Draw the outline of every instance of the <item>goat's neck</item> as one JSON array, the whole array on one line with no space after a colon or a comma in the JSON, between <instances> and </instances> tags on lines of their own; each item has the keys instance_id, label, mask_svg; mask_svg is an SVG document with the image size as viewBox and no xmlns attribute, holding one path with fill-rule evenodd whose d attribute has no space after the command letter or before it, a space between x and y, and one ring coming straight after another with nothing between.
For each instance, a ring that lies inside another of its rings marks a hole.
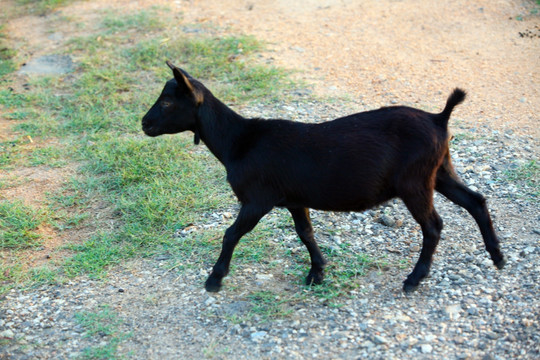
<instances>
[{"instance_id":1,"label":"goat's neck","mask_svg":"<svg viewBox=\"0 0 540 360\"><path fill-rule=\"evenodd\" d=\"M206 99L199 109L199 116L197 125L197 129L202 140L213 154L217 157L219 161L225 164L230 156L233 145L242 132L243 124L245 119L214 97L209 98L211 99Z\"/></svg>"}]
</instances>

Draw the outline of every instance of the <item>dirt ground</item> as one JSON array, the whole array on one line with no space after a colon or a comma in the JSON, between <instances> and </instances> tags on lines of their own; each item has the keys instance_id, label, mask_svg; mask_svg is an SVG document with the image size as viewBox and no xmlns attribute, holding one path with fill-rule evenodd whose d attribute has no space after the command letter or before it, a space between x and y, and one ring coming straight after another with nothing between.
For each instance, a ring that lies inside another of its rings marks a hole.
<instances>
[{"instance_id":1,"label":"dirt ground","mask_svg":"<svg viewBox=\"0 0 540 360\"><path fill-rule=\"evenodd\" d=\"M99 0L76 2L61 9L62 16L99 22L98 10L110 8L128 12L157 5L168 6L185 23L217 25L223 32L250 34L267 43L267 51L262 54L262 61L291 70L294 77L313 89L315 94L324 97L345 97L362 110L395 104L425 107L427 103L441 105L451 89L459 85L468 92L467 104L456 111L453 122L469 122L469 126L480 126L530 136L537 141L540 133L538 110L540 106L540 15L528 15L533 7L533 2L512 0L470 2L465 0L441 2L426 1L374 0L358 2L338 0L275 1L247 1L243 0L219 1L158 1ZM64 40L85 30L76 28L73 22L53 22L50 17L30 15L13 19L7 24L10 39L17 48L21 62L54 52ZM3 196L21 198L29 204L46 192L55 192L66 178L65 173L38 168L30 169L32 175L19 186L3 192ZM10 121L0 117L0 139L8 138ZM66 241L43 229L49 244L61 245ZM538 141L533 142L535 157L538 153ZM25 259L37 259L30 250ZM28 147L41 146L29 141ZM64 34L60 42L56 33ZM14 174L2 174L4 179Z\"/></svg>"},{"instance_id":2,"label":"dirt ground","mask_svg":"<svg viewBox=\"0 0 540 360\"><path fill-rule=\"evenodd\" d=\"M253 35L268 42L271 50L267 55L279 66L300 70L298 77L314 84L318 94L346 94L374 107L391 103L439 103L441 96L457 85L470 93L468 111L475 115L477 123L528 132L538 136L540 43L538 38L520 37L520 33L539 25L539 17L526 18L519 22L515 17L527 12L521 1L471 1L462 0L441 2L425 1L364 1L360 2L331 0L321 1L310 0L301 2L289 1L203 1L181 2L179 7L187 21L216 23Z\"/></svg>"},{"instance_id":3,"label":"dirt ground","mask_svg":"<svg viewBox=\"0 0 540 360\"><path fill-rule=\"evenodd\" d=\"M457 0L443 2L390 0L347 1L343 0L267 1L246 0L214 1L197 0L155 1L100 0L74 3L61 11L67 16L84 17L94 13L86 10L113 8L129 11L162 3L181 15L184 23L210 23L234 33L243 33L252 35L268 43L268 50L264 55L265 61L295 71L295 76L313 86L316 93L323 96L347 96L370 108L394 104L420 105L429 104L440 104L453 87L460 86L469 93L468 106L459 110L467 112L456 115L472 119L480 125L527 133L538 139L539 131L537 110L540 106L540 15L529 15L534 4L527 0L481 0L477 1ZM20 18L9 24L14 38L23 38L28 49L50 50L55 47L43 19L34 16Z\"/></svg>"},{"instance_id":4,"label":"dirt ground","mask_svg":"<svg viewBox=\"0 0 540 360\"><path fill-rule=\"evenodd\" d=\"M183 24L213 24L225 32L250 34L266 42L268 49L262 55L262 61L291 70L294 77L306 84L322 97L345 97L365 110L395 104L424 107L428 104L442 104L451 89L459 85L468 92L467 104L457 110L453 121L469 122L469 126L481 126L529 136L538 140L540 131L538 111L540 107L540 15L530 15L533 2L510 0L470 2L465 0L438 2L429 1L373 0L360 2L339 0L273 1L236 0L224 1L158 1L99 0L76 2L61 9L62 15L76 19L100 21L97 10L110 8L128 12L156 5L166 6L177 13ZM74 22L52 24L49 17L31 15L13 19L7 24L11 41L17 46L20 60L27 61L40 55L52 53L67 38L85 30L74 27ZM6 197L16 196L30 203L45 193L58 189L65 177L63 173L37 167L31 170L32 174L22 185L3 192ZM9 136L9 120L0 117L0 140ZM535 159L538 153L538 142L533 140ZM54 33L63 33L61 42ZM60 244L65 241L57 240L50 243ZM40 145L29 142L28 147Z\"/></svg>"},{"instance_id":5,"label":"dirt ground","mask_svg":"<svg viewBox=\"0 0 540 360\"><path fill-rule=\"evenodd\" d=\"M530 15L535 3L524 0L478 0L473 2L464 0L437 1L421 0L367 0L363 1L323 0L286 1L282 0L233 0L225 1L191 0L159 1L98 0L76 2L61 9L62 15L75 19L100 19L94 10L112 8L129 12L159 4L169 7L183 20L178 26L186 24L214 24L225 33L252 35L267 43L267 49L262 55L261 61L292 70L295 78L306 83L320 98L339 97L350 99L353 108L372 109L387 105L402 104L437 111L453 88L459 86L468 92L467 102L455 110L450 127L464 124L469 128L497 129L501 134L524 136L530 139L532 158L538 159L540 91L540 15ZM75 21L51 24L51 18L29 15L8 21L9 39L17 46L18 58L23 62L38 56L52 53L68 38L86 30L74 27ZM58 171L37 167L2 176L23 176L27 179L19 185L0 192L0 197L21 198L29 202L42 200L45 193L53 193L71 174L73 169ZM67 231L60 240L52 229L42 229L43 233L49 234L45 247L56 248L66 241L76 241L86 234ZM9 121L0 116L0 141L9 137ZM193 297L184 299L186 304L196 302L201 290L194 286ZM36 265L40 264L37 255L30 252L23 255ZM54 35L55 31L64 35L60 42ZM136 281L128 277L124 281L128 284ZM64 254L51 252L56 259ZM174 292L171 303L178 301ZM381 312L373 311L377 320ZM39 146L38 142L27 146ZM395 289L398 280L392 282Z\"/></svg>"}]
</instances>

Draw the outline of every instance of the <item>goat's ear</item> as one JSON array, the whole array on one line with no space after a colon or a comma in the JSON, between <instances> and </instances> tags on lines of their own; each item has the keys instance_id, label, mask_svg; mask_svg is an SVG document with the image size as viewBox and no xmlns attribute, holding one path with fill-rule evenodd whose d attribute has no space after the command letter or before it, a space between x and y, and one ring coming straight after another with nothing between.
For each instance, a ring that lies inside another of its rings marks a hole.
<instances>
[{"instance_id":1,"label":"goat's ear","mask_svg":"<svg viewBox=\"0 0 540 360\"><path fill-rule=\"evenodd\" d=\"M197 105L201 105L204 99L202 91L194 86L193 84L180 68L179 68L174 65L169 61L166 61L167 65L172 69L174 77L179 87L189 93L193 96L195 100Z\"/></svg>"}]
</instances>

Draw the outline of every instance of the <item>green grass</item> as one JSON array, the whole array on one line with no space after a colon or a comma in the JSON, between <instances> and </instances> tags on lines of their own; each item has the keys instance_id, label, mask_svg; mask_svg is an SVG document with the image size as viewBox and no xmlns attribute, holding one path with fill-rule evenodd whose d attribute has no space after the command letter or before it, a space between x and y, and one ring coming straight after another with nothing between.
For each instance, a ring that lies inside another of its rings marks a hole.
<instances>
[{"instance_id":1,"label":"green grass","mask_svg":"<svg viewBox=\"0 0 540 360\"><path fill-rule=\"evenodd\" d=\"M40 243L32 235L36 225L21 226L24 220L36 219L51 225L59 231L87 226L97 229L83 243L65 245L73 255L55 268L36 269L32 274L22 274L22 269L11 267L10 272L14 275L2 282L23 278L49 283L64 276L85 274L96 277L105 276L109 267L135 257L167 252L180 261L171 267L177 270L206 267L218 257L224 229L200 229L186 236L174 237L174 232L193 223L205 224L205 214L231 208L235 201L226 182L224 169L208 151L194 148L192 134L148 138L141 134L140 119L158 96L164 84L172 75L164 61L168 59L198 78L226 103L269 102L284 98L284 94L294 86L284 70L260 64L256 56L265 46L251 36L217 36L213 29L192 36L177 30L178 20L171 18L165 9L152 9L121 15L111 11L105 11L94 32L69 40L64 51L77 59L78 71L66 77L34 77L28 79L28 90L22 93L0 88L0 106L13 122L14 137L0 144L0 170L24 167L78 167L78 175L69 179L59 191L49 194L39 210L22 208L19 220L11 220L6 228L12 233L27 240L11 240L3 247L12 251ZM245 237L234 256L231 272L244 265L264 263L272 268L272 260L288 256L284 245L271 240L279 228L294 233L294 227L286 210L264 219L254 231ZM324 248L333 263L329 266L325 283L318 287L306 287L299 298L312 294L331 301L355 288L355 280L373 261L350 251L345 246L337 257ZM253 292L249 299L254 305L251 315L263 320L288 316L288 309L298 298L276 300L277 295L271 292ZM289 255L293 268L282 273L302 283L309 269L308 251L301 255ZM99 358L113 356L115 346L93 351L89 356ZM0 182L0 188L17 187L17 180ZM33 146L27 146L29 138L34 139ZM78 24L84 28L93 28L85 24ZM0 273L7 268L0 266Z\"/></svg>"},{"instance_id":2,"label":"green grass","mask_svg":"<svg viewBox=\"0 0 540 360\"><path fill-rule=\"evenodd\" d=\"M6 44L6 32L5 25L1 23L0 28L0 84L2 84L2 80L4 76L14 71L15 70L15 66L12 60L16 53L13 49L9 48Z\"/></svg>"},{"instance_id":3,"label":"green grass","mask_svg":"<svg viewBox=\"0 0 540 360\"><path fill-rule=\"evenodd\" d=\"M172 75L164 60L170 59L204 82L225 102L270 102L283 96L283 91L293 87L283 70L258 64L256 54L264 49L264 44L249 36L215 36L213 30L191 37L177 30L178 20L171 17L166 9L153 8L123 15L107 10L92 33L70 39L61 51L70 54L77 59L78 71L66 77L29 77L26 91L19 93L6 86L0 89L0 108L12 122L13 136L0 144L0 167L1 171L27 167L78 167L78 175L68 180L61 190L47 195L47 200L36 211L11 201L5 204L5 213L12 213L16 207L19 214L2 220L3 248L13 252L39 244L40 239L35 231L40 222L51 224L59 231L87 226L98 228L84 243L65 245L75 254L55 269L45 269L35 274L16 277L52 281L57 270L57 277L84 274L103 276L109 267L134 256L143 256L165 252L187 256L199 262L214 258L219 249L222 235L212 231L198 232L185 239L173 238L173 232L201 219L202 214L230 206L234 201L226 182L224 168L206 151L195 151L191 134L168 136L152 139L143 136L140 127L140 119L158 96L164 84ZM256 261L272 248L247 247L239 256L247 261ZM18 6L46 9L65 4L65 1L20 1ZM108 210L103 220L95 220L97 211L91 207L97 201ZM2 188L17 186L18 182L14 179L0 183ZM94 29L90 24L78 24L79 28ZM7 83L13 68L8 66L6 72ZM13 268L13 273L23 270Z\"/></svg>"},{"instance_id":4,"label":"green grass","mask_svg":"<svg viewBox=\"0 0 540 360\"><path fill-rule=\"evenodd\" d=\"M123 333L118 329L122 324L122 320L107 306L102 306L98 312L82 312L75 315L77 321L85 330L85 336L89 338L94 338L101 344L96 346L85 348L81 357L83 359L113 359L117 358L117 347L121 342L131 335Z\"/></svg>"},{"instance_id":5,"label":"green grass","mask_svg":"<svg viewBox=\"0 0 540 360\"><path fill-rule=\"evenodd\" d=\"M42 15L49 13L57 8L69 4L75 0L16 0L17 4L23 7L24 10L31 13Z\"/></svg>"},{"instance_id":6,"label":"green grass","mask_svg":"<svg viewBox=\"0 0 540 360\"><path fill-rule=\"evenodd\" d=\"M350 292L358 288L358 278L365 275L369 269L384 267L385 263L382 259L374 259L365 255L356 253L350 250L348 244L342 244L340 250L336 252L324 247L320 247L329 262L325 268L325 277L322 284L315 286L305 286L306 290L315 296L325 301L331 306L338 306L336 300L340 298L350 296ZM305 259L300 270L302 273L301 281L304 282L304 279L308 272L310 266L309 261L309 257L305 255Z\"/></svg>"},{"instance_id":7,"label":"green grass","mask_svg":"<svg viewBox=\"0 0 540 360\"><path fill-rule=\"evenodd\" d=\"M105 10L105 15L101 23L102 27L106 29L106 33L110 34L132 30L143 31L155 31L167 26L160 15L158 7L154 7L147 10L141 11L121 16L113 11L109 10Z\"/></svg>"},{"instance_id":8,"label":"green grass","mask_svg":"<svg viewBox=\"0 0 540 360\"><path fill-rule=\"evenodd\" d=\"M253 305L248 316L258 316L260 322L265 322L273 319L286 317L292 314L293 310L289 307L293 299L283 299L281 294L271 291L256 291L247 296L249 302Z\"/></svg>"},{"instance_id":9,"label":"green grass","mask_svg":"<svg viewBox=\"0 0 540 360\"><path fill-rule=\"evenodd\" d=\"M37 231L37 229L44 219L44 213L25 205L20 201L16 201L0 200L0 249L22 249L39 246L41 238Z\"/></svg>"},{"instance_id":10,"label":"green grass","mask_svg":"<svg viewBox=\"0 0 540 360\"><path fill-rule=\"evenodd\" d=\"M516 167L515 169L507 170L505 174L507 180L516 183L522 183L525 187L525 191L534 199L538 200L540 197L540 165L537 160L532 159L527 162Z\"/></svg>"}]
</instances>

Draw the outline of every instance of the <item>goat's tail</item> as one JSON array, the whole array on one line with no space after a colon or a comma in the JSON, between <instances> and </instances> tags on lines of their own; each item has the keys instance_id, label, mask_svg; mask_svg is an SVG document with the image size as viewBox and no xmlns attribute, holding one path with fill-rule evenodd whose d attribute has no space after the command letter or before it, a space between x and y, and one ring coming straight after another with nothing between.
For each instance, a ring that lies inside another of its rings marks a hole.
<instances>
[{"instance_id":1,"label":"goat's tail","mask_svg":"<svg viewBox=\"0 0 540 360\"><path fill-rule=\"evenodd\" d=\"M448 121L452 112L454 107L464 101L466 96L466 92L459 88L455 88L451 95L448 98L445 107L436 120L437 124L446 129L447 127Z\"/></svg>"}]
</instances>

